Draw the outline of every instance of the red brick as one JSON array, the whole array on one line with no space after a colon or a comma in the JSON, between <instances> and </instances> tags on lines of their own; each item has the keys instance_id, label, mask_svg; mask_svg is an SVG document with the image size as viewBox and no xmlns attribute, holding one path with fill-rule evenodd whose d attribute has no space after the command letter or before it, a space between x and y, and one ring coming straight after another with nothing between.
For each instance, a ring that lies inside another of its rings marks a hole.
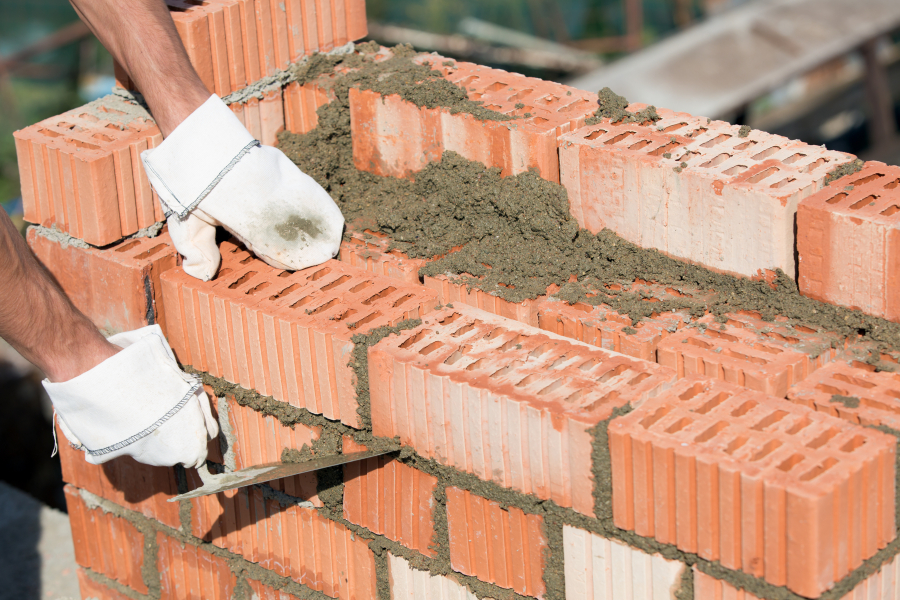
<instances>
[{"instance_id":1,"label":"red brick","mask_svg":"<svg viewBox=\"0 0 900 600\"><path fill-rule=\"evenodd\" d=\"M302 85L297 82L293 82L284 87L284 100L285 127L288 132L301 134L309 132L317 127L318 122L317 109L331 101L325 89L310 82Z\"/></svg>"},{"instance_id":2,"label":"red brick","mask_svg":"<svg viewBox=\"0 0 900 600\"><path fill-rule=\"evenodd\" d=\"M97 246L107 245L162 220L163 215L140 162L140 152L158 144L163 139L153 121L116 110L116 101L100 101L86 107L77 108L14 133L22 178L23 202L26 221L50 227L54 226L75 237ZM100 120L95 114L105 112L110 116Z\"/></svg>"},{"instance_id":3,"label":"red brick","mask_svg":"<svg viewBox=\"0 0 900 600\"><path fill-rule=\"evenodd\" d=\"M351 336L427 314L435 305L435 294L421 286L412 286L369 274L334 260L294 273L275 270L249 255L236 261L247 252L223 248L223 264L216 279L204 283L185 274L179 267L162 276L163 294L170 318L168 339L180 361L242 386L357 428L359 422L353 372L348 363L352 349Z\"/></svg>"},{"instance_id":4,"label":"red brick","mask_svg":"<svg viewBox=\"0 0 900 600\"><path fill-rule=\"evenodd\" d=\"M734 570L740 570L810 598L818 596L894 539L894 472L896 440L891 436L863 428L784 400L718 381L690 378L629 414L613 420L609 426L613 489L613 514L615 526L668 543Z\"/></svg>"},{"instance_id":5,"label":"red brick","mask_svg":"<svg viewBox=\"0 0 900 600\"><path fill-rule=\"evenodd\" d=\"M834 359L840 337L801 326L791 327L784 318L771 322L762 321L757 313L729 314L725 323L718 323L713 315L708 315L697 322L697 327L685 328L665 338L658 346L658 362L677 371L679 377L698 374L740 385L775 396L786 397L789 388L807 377L818 368Z\"/></svg>"},{"instance_id":6,"label":"red brick","mask_svg":"<svg viewBox=\"0 0 900 600\"><path fill-rule=\"evenodd\" d=\"M351 129L353 138L354 162L359 169L385 176L406 177L420 170L429 162L439 160L443 152L452 150L468 159L501 169L504 176L521 173L533 168L545 179L559 182L558 136L580 126L596 109L596 95L574 88L468 63L450 61L434 54L417 56L416 63L429 62L449 80L465 88L471 100L483 101L485 107L500 113L522 117L511 121L481 121L466 113L451 114L446 108L420 108L396 95L383 96L371 91L350 90ZM525 108L516 108L516 104L524 104Z\"/></svg>"},{"instance_id":7,"label":"red brick","mask_svg":"<svg viewBox=\"0 0 900 600\"><path fill-rule=\"evenodd\" d=\"M171 15L191 63L200 78L210 93L217 93L211 41L208 14L203 3L194 4L185 0L166 0Z\"/></svg>"},{"instance_id":8,"label":"red brick","mask_svg":"<svg viewBox=\"0 0 900 600\"><path fill-rule=\"evenodd\" d=\"M679 312L668 312L646 318L635 324L629 316L620 314L606 305L592 305L585 303L569 304L563 301L546 299L537 302L538 324L540 329L637 358L654 362L657 360L657 348L660 341L684 325L686 315ZM625 332L630 327L633 331Z\"/></svg>"},{"instance_id":9,"label":"red brick","mask_svg":"<svg viewBox=\"0 0 900 600\"><path fill-rule=\"evenodd\" d=\"M434 534L433 512L435 503L433 493L438 480L434 477L403 464L389 456L350 463L344 466L344 518L355 524L359 525L430 557L437 556L430 548ZM362 446L356 445L350 437L344 437L343 453L367 450Z\"/></svg>"},{"instance_id":10,"label":"red brick","mask_svg":"<svg viewBox=\"0 0 900 600\"><path fill-rule=\"evenodd\" d=\"M105 512L100 508L88 508L77 489L68 484L64 489L75 550L76 562L81 566L102 574L142 594L148 593L148 589L142 578L141 568L144 560L143 546L145 537L129 521Z\"/></svg>"},{"instance_id":11,"label":"red brick","mask_svg":"<svg viewBox=\"0 0 900 600\"><path fill-rule=\"evenodd\" d=\"M797 247L800 259L798 281L801 293L812 298L855 309L894 321L900 320L900 214L900 168L869 161L861 172L843 177L799 204L797 215Z\"/></svg>"},{"instance_id":12,"label":"red brick","mask_svg":"<svg viewBox=\"0 0 900 600\"><path fill-rule=\"evenodd\" d=\"M285 123L284 104L282 98L282 91L278 86L263 92L261 92L262 98L253 97L242 103L232 103L229 107L251 134L263 144L271 146L278 144L277 135L285 129Z\"/></svg>"},{"instance_id":13,"label":"red brick","mask_svg":"<svg viewBox=\"0 0 900 600\"><path fill-rule=\"evenodd\" d=\"M369 231L359 232L351 230L342 242L339 256L339 260L357 268L380 275L412 284L420 283L418 271L427 261L420 259L412 259L397 249L389 249L391 241L387 236Z\"/></svg>"},{"instance_id":14,"label":"red brick","mask_svg":"<svg viewBox=\"0 0 900 600\"><path fill-rule=\"evenodd\" d=\"M130 600L130 598L113 589L102 584L91 578L84 569L78 567L77 574L81 597L99 600Z\"/></svg>"},{"instance_id":15,"label":"red brick","mask_svg":"<svg viewBox=\"0 0 900 600\"><path fill-rule=\"evenodd\" d=\"M454 487L448 487L446 491L448 527L450 539L450 557L452 568L456 571L502 587L512 589L523 595L542 597L545 587L543 579L544 559L544 550L547 546L543 520L540 515L527 514L514 506L505 511L498 503Z\"/></svg>"},{"instance_id":16,"label":"red brick","mask_svg":"<svg viewBox=\"0 0 900 600\"><path fill-rule=\"evenodd\" d=\"M794 247L794 219L798 202L821 188L828 171L854 157L758 131L740 138L737 126L661 110L662 120L649 125L603 123L579 129L559 138L561 181L568 191L571 212L581 226L595 233L606 227L632 243L720 271L749 276L778 267L791 276L795 274Z\"/></svg>"},{"instance_id":17,"label":"red brick","mask_svg":"<svg viewBox=\"0 0 900 600\"><path fill-rule=\"evenodd\" d=\"M217 501L194 504L191 518L200 520L206 530L204 539L221 548L226 549L281 575L333 597L344 599L358 599L375 598L375 572L374 557L365 540L356 536L346 527L322 517L315 508L294 504L284 507L274 500L266 499L259 488L249 486L214 496Z\"/></svg>"},{"instance_id":18,"label":"red brick","mask_svg":"<svg viewBox=\"0 0 900 600\"><path fill-rule=\"evenodd\" d=\"M700 571L694 565L693 569L694 589L694 596L695 600L760 600L759 598L743 589L736 588L729 583L715 578Z\"/></svg>"},{"instance_id":19,"label":"red brick","mask_svg":"<svg viewBox=\"0 0 900 600\"><path fill-rule=\"evenodd\" d=\"M252 591L254 600L300 600L300 599L282 590L279 590L262 583L251 578L246 579L246 580Z\"/></svg>"},{"instance_id":20,"label":"red brick","mask_svg":"<svg viewBox=\"0 0 900 600\"><path fill-rule=\"evenodd\" d=\"M160 596L161 600L186 600L194 598L213 598L217 600L225 600L231 598L237 584L237 577L231 570L226 560L196 546L178 541L159 532L157 536L158 553L157 560L161 583Z\"/></svg>"},{"instance_id":21,"label":"red brick","mask_svg":"<svg viewBox=\"0 0 900 600\"><path fill-rule=\"evenodd\" d=\"M675 373L658 365L620 355L461 305L425 317L421 326L382 340L368 351L373 433L378 436L395 437L426 457L485 479L593 516L590 428L610 416L614 408L630 403L635 407L673 384Z\"/></svg>"},{"instance_id":22,"label":"red brick","mask_svg":"<svg viewBox=\"0 0 900 600\"><path fill-rule=\"evenodd\" d=\"M70 447L61 431L58 431L59 453L64 481L98 496L176 529L180 527L178 504L166 501L178 494L174 469L165 467L153 467L141 464L126 456L117 458L102 465L92 465L85 461L83 452Z\"/></svg>"},{"instance_id":23,"label":"red brick","mask_svg":"<svg viewBox=\"0 0 900 600\"><path fill-rule=\"evenodd\" d=\"M41 235L34 228L27 233L28 243L34 253L53 275L72 302L102 330L110 334L136 329L156 322L165 330L165 319L159 278L162 273L176 265L177 253L167 232L155 238L139 238L125 241L104 250L66 246Z\"/></svg>"},{"instance_id":24,"label":"red brick","mask_svg":"<svg viewBox=\"0 0 900 600\"><path fill-rule=\"evenodd\" d=\"M538 326L538 305L539 299L527 299L519 303L509 301L474 287L470 289L464 278L451 281L447 275L425 276L424 281L425 286L437 292L439 301L443 304L459 303L477 308L489 313L517 321L534 327ZM554 293L557 289L554 285L547 293Z\"/></svg>"}]
</instances>

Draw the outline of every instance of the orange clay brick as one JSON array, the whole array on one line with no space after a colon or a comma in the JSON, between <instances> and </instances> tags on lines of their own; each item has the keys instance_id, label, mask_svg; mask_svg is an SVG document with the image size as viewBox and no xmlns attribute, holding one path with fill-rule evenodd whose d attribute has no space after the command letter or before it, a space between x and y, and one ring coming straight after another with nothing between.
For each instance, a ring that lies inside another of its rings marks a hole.
<instances>
[{"instance_id":1,"label":"orange clay brick","mask_svg":"<svg viewBox=\"0 0 900 600\"><path fill-rule=\"evenodd\" d=\"M211 93L219 93L216 83L216 72L213 65L213 53L207 8L208 2L193 3L187 0L166 0L171 15L191 63L207 89Z\"/></svg>"},{"instance_id":2,"label":"orange clay brick","mask_svg":"<svg viewBox=\"0 0 900 600\"><path fill-rule=\"evenodd\" d=\"M212 600L229 600L237 587L237 579L226 560L199 547L169 537L158 531L156 540L158 545L157 566L160 576L160 600L185 600L195 598L208 598Z\"/></svg>"},{"instance_id":3,"label":"orange clay brick","mask_svg":"<svg viewBox=\"0 0 900 600\"><path fill-rule=\"evenodd\" d=\"M359 232L350 230L342 242L339 256L339 260L357 268L380 275L412 284L420 283L418 270L428 262L423 259L412 259L397 249L390 249L390 240L387 236L369 231Z\"/></svg>"},{"instance_id":4,"label":"orange clay brick","mask_svg":"<svg viewBox=\"0 0 900 600\"><path fill-rule=\"evenodd\" d=\"M430 548L434 534L433 514L435 503L433 495L437 482L436 478L399 462L389 455L347 464L343 468L344 479L343 516L350 522L359 525L430 557L437 556ZM368 449L354 443L351 437L343 437L343 454Z\"/></svg>"},{"instance_id":5,"label":"orange clay brick","mask_svg":"<svg viewBox=\"0 0 900 600\"><path fill-rule=\"evenodd\" d=\"M900 215L900 167L888 166L878 162L868 162L861 172L843 177L818 193L800 203L797 214L797 247L800 259L798 283L802 294L819 300L852 308L894 321L900 321Z\"/></svg>"},{"instance_id":6,"label":"orange clay brick","mask_svg":"<svg viewBox=\"0 0 900 600\"><path fill-rule=\"evenodd\" d=\"M264 92L260 92L261 98L253 97L242 103L231 103L229 107L251 134L263 144L271 146L275 146L278 142L277 137L280 132L284 131L285 125L284 105L282 99L282 89L276 86Z\"/></svg>"},{"instance_id":7,"label":"orange clay brick","mask_svg":"<svg viewBox=\"0 0 900 600\"><path fill-rule=\"evenodd\" d=\"M749 276L777 268L794 277L794 220L798 202L821 188L828 171L854 157L759 131L740 138L738 126L661 110L662 120L648 125L603 123L579 129L561 137L559 146L561 179L568 192L572 214L581 226L595 233L606 227L641 247L657 249L667 254L723 272Z\"/></svg>"},{"instance_id":8,"label":"orange clay brick","mask_svg":"<svg viewBox=\"0 0 900 600\"><path fill-rule=\"evenodd\" d=\"M613 489L613 516L616 526L696 554L731 569L740 570L810 598L815 598L894 539L894 473L896 440L891 436L867 429L787 401L719 381L691 377L627 415L614 419L609 426Z\"/></svg>"},{"instance_id":9,"label":"orange clay brick","mask_svg":"<svg viewBox=\"0 0 900 600\"><path fill-rule=\"evenodd\" d=\"M483 102L485 108L518 118L507 121L481 121L466 113L451 114L446 108L421 108L394 95L384 97L372 91L350 90L351 127L353 142L354 162L358 169L385 176L409 177L430 162L439 160L444 151L453 151L468 159L501 169L504 176L536 169L540 176L553 182L559 182L558 136L580 126L597 108L596 95L559 84L468 63L450 61L435 54L417 56L415 61L421 64L428 62L448 79L466 90L470 99Z\"/></svg>"},{"instance_id":10,"label":"orange clay brick","mask_svg":"<svg viewBox=\"0 0 900 600\"><path fill-rule=\"evenodd\" d=\"M758 597L742 589L736 588L729 583L715 578L702 572L695 566L693 567L694 593L695 600L761 600Z\"/></svg>"},{"instance_id":11,"label":"orange clay brick","mask_svg":"<svg viewBox=\"0 0 900 600\"><path fill-rule=\"evenodd\" d=\"M353 371L348 364L353 347L351 337L380 327L423 316L436 305L435 294L421 286L412 286L361 271L334 260L294 273L275 270L231 243L222 245L223 264L215 280L202 282L185 274L181 268L170 269L161 279L167 314L170 343L180 361L247 388L357 428L359 424Z\"/></svg>"},{"instance_id":12,"label":"orange clay brick","mask_svg":"<svg viewBox=\"0 0 900 600\"><path fill-rule=\"evenodd\" d=\"M540 329L640 359L657 362L657 347L660 341L684 325L687 315L680 312L668 312L653 316L634 324L630 317L619 313L605 305L594 306L582 302L570 305L566 302L552 299L539 300L536 307Z\"/></svg>"},{"instance_id":13,"label":"orange clay brick","mask_svg":"<svg viewBox=\"0 0 900 600\"><path fill-rule=\"evenodd\" d=\"M274 588L251 578L247 578L246 581L252 592L252 596L253 600L300 600L300 599L286 592Z\"/></svg>"},{"instance_id":14,"label":"orange clay brick","mask_svg":"<svg viewBox=\"0 0 900 600\"><path fill-rule=\"evenodd\" d=\"M29 222L59 229L75 237L97 246L107 245L162 220L163 215L140 162L140 152L156 146L163 138L146 111L110 96L30 126L14 133L20 170L25 218Z\"/></svg>"},{"instance_id":15,"label":"orange clay brick","mask_svg":"<svg viewBox=\"0 0 900 600\"><path fill-rule=\"evenodd\" d=\"M543 518L539 515L527 514L514 506L505 511L499 504L455 487L448 487L446 491L447 499L446 509L450 542L450 557L452 568L456 571L525 595L541 597L545 590L543 578L544 560L544 551L547 546Z\"/></svg>"},{"instance_id":16,"label":"orange clay brick","mask_svg":"<svg viewBox=\"0 0 900 600\"><path fill-rule=\"evenodd\" d=\"M375 598L375 570L374 557L365 540L356 536L344 526L322 517L316 509L307 503L298 502L281 505L277 500L266 497L261 488L254 486L242 488L219 494L215 512L203 514L204 509L213 503L205 503L192 512L192 518L199 518L207 531L203 537L215 545L240 555L264 568L332 597L349 600Z\"/></svg>"},{"instance_id":17,"label":"orange clay brick","mask_svg":"<svg viewBox=\"0 0 900 600\"><path fill-rule=\"evenodd\" d=\"M329 103L331 99L325 89L313 83L307 83L302 85L297 82L292 82L283 89L284 103L285 129L290 132L299 134L306 133L316 128L318 123L317 108Z\"/></svg>"},{"instance_id":18,"label":"orange clay brick","mask_svg":"<svg viewBox=\"0 0 900 600\"><path fill-rule=\"evenodd\" d=\"M105 512L100 508L91 508L85 502L79 490L68 484L64 489L74 545L76 562L81 566L102 574L142 594L148 593L148 589L142 578L144 536L129 521Z\"/></svg>"},{"instance_id":19,"label":"orange clay brick","mask_svg":"<svg viewBox=\"0 0 900 600\"><path fill-rule=\"evenodd\" d=\"M863 363L855 362L849 364L841 359L815 372L810 377L791 388L788 393L788 399L825 413L867 426L887 426L900 431L900 373L876 372L874 367Z\"/></svg>"},{"instance_id":20,"label":"orange clay brick","mask_svg":"<svg viewBox=\"0 0 900 600\"><path fill-rule=\"evenodd\" d=\"M679 377L698 374L740 385L775 396L785 397L790 387L806 378L818 368L834 359L839 341L838 336L800 326L793 327L780 318L770 323L761 320L757 313L727 314L725 323L718 323L713 315L708 315L696 322L696 327L685 328L665 338L658 346L658 362L677 371Z\"/></svg>"},{"instance_id":21,"label":"orange clay brick","mask_svg":"<svg viewBox=\"0 0 900 600\"><path fill-rule=\"evenodd\" d=\"M109 334L132 330L157 322L165 331L165 323L159 277L162 273L176 265L177 253L167 232L155 238L138 238L124 241L104 250L64 245L43 235L33 228L27 232L28 244L37 257L56 279L69 298L99 328Z\"/></svg>"},{"instance_id":22,"label":"orange clay brick","mask_svg":"<svg viewBox=\"0 0 900 600\"><path fill-rule=\"evenodd\" d=\"M82 568L77 568L77 577L82 598L89 598L99 600L130 600L129 597L95 580Z\"/></svg>"},{"instance_id":23,"label":"orange clay brick","mask_svg":"<svg viewBox=\"0 0 900 600\"><path fill-rule=\"evenodd\" d=\"M504 299L474 287L469 288L464 277L452 280L446 275L425 276L424 281L425 286L435 291L441 304L459 303L477 308L489 313L520 322L534 327L538 326L538 305L539 299L529 299L516 303ZM547 293L553 293L559 289L554 285Z\"/></svg>"},{"instance_id":24,"label":"orange clay brick","mask_svg":"<svg viewBox=\"0 0 900 600\"><path fill-rule=\"evenodd\" d=\"M658 365L617 354L462 305L426 316L421 326L386 338L369 349L369 371L373 433L377 436L394 437L426 457L493 482L593 516L590 428L611 416L613 410L628 403L636 407L673 384L676 373Z\"/></svg>"}]
</instances>

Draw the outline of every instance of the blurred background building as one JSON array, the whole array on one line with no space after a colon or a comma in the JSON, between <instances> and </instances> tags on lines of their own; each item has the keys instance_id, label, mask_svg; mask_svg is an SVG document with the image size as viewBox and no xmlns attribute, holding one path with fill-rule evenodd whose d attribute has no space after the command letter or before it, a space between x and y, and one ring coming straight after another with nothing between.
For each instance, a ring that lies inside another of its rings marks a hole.
<instances>
[{"instance_id":1,"label":"blurred background building","mask_svg":"<svg viewBox=\"0 0 900 600\"><path fill-rule=\"evenodd\" d=\"M634 101L726 120L885 162L900 163L896 132L900 101L900 0L367 0L370 38L387 45L406 42L420 49L597 91L606 86ZM0 204L22 225L13 131L106 94L113 85L111 57L83 26L66 0L0 0ZM0 479L26 490L46 503L63 508L57 460L34 466L33 457L49 457L51 445L48 404L41 398L40 375L20 360L8 346L0 343L0 474Z\"/></svg>"}]
</instances>

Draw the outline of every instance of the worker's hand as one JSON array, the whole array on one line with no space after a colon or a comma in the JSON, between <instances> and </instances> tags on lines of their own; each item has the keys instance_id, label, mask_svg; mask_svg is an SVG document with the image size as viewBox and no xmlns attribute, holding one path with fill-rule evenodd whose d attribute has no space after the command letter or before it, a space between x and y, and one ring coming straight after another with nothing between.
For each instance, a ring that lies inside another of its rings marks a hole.
<instances>
[{"instance_id":1,"label":"worker's hand","mask_svg":"<svg viewBox=\"0 0 900 600\"><path fill-rule=\"evenodd\" d=\"M139 462L157 466L169 466L181 463L190 467L199 467L205 463L207 454L207 439L218 436L218 426L210 411L209 400L196 378L181 371L158 324L110 337L108 341L124 349L97 366L73 379L61 383L43 382L58 416L62 431L73 445L85 451L87 462L99 464L122 455L129 455Z\"/></svg>"},{"instance_id":2,"label":"worker's hand","mask_svg":"<svg viewBox=\"0 0 900 600\"><path fill-rule=\"evenodd\" d=\"M278 149L260 145L219 98L213 95L173 131L160 146L142 153L142 159L149 179L160 198L168 216L169 231L177 249L184 257L183 269L201 280L210 280L219 268L220 256L215 241L215 226L223 226L263 260L276 268L295 270L315 265L334 257L339 249L344 220L336 204L321 186L301 171Z\"/></svg>"}]
</instances>

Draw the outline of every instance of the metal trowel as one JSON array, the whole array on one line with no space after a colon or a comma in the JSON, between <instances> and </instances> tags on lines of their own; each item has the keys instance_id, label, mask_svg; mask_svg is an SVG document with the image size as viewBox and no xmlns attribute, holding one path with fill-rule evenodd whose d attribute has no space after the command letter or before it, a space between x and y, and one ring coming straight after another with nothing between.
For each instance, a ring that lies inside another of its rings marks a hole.
<instances>
[{"instance_id":1,"label":"metal trowel","mask_svg":"<svg viewBox=\"0 0 900 600\"><path fill-rule=\"evenodd\" d=\"M196 470L204 484L200 487L187 493L179 495L167 501L172 502L199 497L233 489L275 480L339 465L375 457L390 453L397 450L377 450L321 457L299 463L271 463L250 467L233 472L218 474L210 474L204 466Z\"/></svg>"}]
</instances>

